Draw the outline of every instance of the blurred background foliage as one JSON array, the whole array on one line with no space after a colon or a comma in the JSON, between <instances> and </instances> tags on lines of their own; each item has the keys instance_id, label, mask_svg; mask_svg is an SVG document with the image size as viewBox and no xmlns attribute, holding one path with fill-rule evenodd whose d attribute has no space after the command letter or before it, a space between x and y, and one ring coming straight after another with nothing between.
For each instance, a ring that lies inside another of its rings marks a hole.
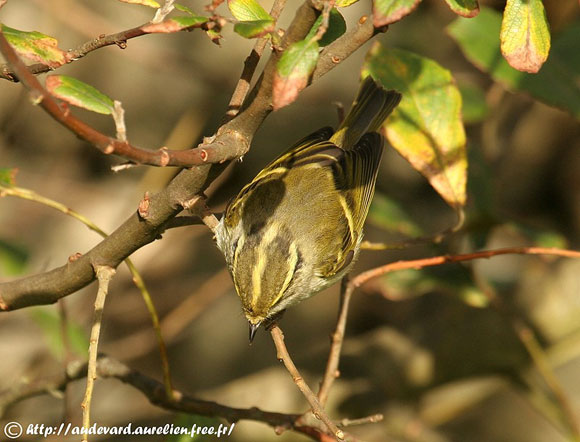
<instances>
[{"instance_id":1,"label":"blurred background foliage","mask_svg":"<svg viewBox=\"0 0 580 442\"><path fill-rule=\"evenodd\" d=\"M383 412L386 420L351 430L365 440L384 440L388 435L404 441L553 442L569 440L557 417L558 411L511 324L515 314L536 332L573 408L580 420L580 262L573 260L514 255L483 261L391 274L368 283L353 299L339 378L331 393L328 409L331 417L358 417ZM537 101L525 93L515 93L471 65L445 28L457 18L441 0L424 0L415 12L377 38L385 46L407 49L432 58L452 72L463 94L469 164L467 218L464 228L440 244L362 253L355 272L396 260L531 244L578 248L580 225L580 126L570 114ZM247 346L247 326L222 259L206 227L197 226L170 230L159 240L131 256L148 285L162 320L175 387L197 396L229 405L285 412L304 412L307 403L276 359L271 339L262 332L251 347ZM79 78L124 103L129 141L143 147L188 148L214 132L221 119L253 41L238 37L226 26L219 49L201 32L146 36L128 41L126 50L108 46L58 71ZM19 169L16 181L85 215L109 233L135 210L144 192L161 189L176 170L139 167L113 174L110 167L121 162L76 139L30 102L21 86L5 81L0 82L0 166ZM296 102L270 115L243 161L234 163L209 190L211 207L217 211L263 166L302 135L337 121L335 103L351 104L368 44L301 94ZM70 255L91 249L101 238L69 217L33 202L7 197L0 200L0 279L44 271L63 264ZM380 172L375 199L365 234L370 241L397 242L409 236L434 234L454 224L455 216L427 182L392 149L387 149ZM99 35L117 32L149 21L150 10L113 1L69 0L11 0L2 10L2 21L17 29L39 31L58 38L60 48L72 48ZM32 307L0 315L0 392L21 381L53 374L62 369L63 352L58 306ZM105 310L100 350L159 380L161 365L148 311L123 265L113 281ZM334 287L288 311L281 323L291 355L313 387L323 372L338 305L338 287ZM91 417L101 425L162 425L166 423L208 423L207 418L178 416L150 405L140 393L114 380L98 380ZM84 358L96 287L92 285L65 299L73 355ZM7 409L2 421L54 424L62 422L63 401L48 395L25 400ZM580 19L577 1L545 1L553 38ZM272 429L256 422L238 422L231 441L268 441L276 438ZM68 419L79 424L84 382L76 382L68 389ZM492 309L481 290L489 285L509 307L510 315ZM96 128L113 133L113 121L100 115L74 110ZM369 11L369 4L364 1L342 11L350 24ZM283 29L294 16L293 1L279 20ZM505 2L490 0L480 4L501 10ZM303 440L297 434L285 434L275 440ZM182 2L201 12L203 1Z\"/></svg>"}]
</instances>

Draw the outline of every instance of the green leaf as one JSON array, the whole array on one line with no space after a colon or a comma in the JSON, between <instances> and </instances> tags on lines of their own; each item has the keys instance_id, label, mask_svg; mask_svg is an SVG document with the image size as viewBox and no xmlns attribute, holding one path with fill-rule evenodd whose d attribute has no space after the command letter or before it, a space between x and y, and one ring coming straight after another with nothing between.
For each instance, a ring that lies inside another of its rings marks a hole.
<instances>
[{"instance_id":1,"label":"green leaf","mask_svg":"<svg viewBox=\"0 0 580 442\"><path fill-rule=\"evenodd\" d=\"M15 185L15 176L17 172L17 169L13 168L6 168L0 167L0 186L2 186L11 187Z\"/></svg>"},{"instance_id":2,"label":"green leaf","mask_svg":"<svg viewBox=\"0 0 580 442\"><path fill-rule=\"evenodd\" d=\"M346 23L341 13L336 8L330 9L328 25L327 29L318 42L319 46L324 47L336 40L346 32ZM309 40L314 38L322 22L323 18L321 14L314 23L305 40Z\"/></svg>"},{"instance_id":3,"label":"green leaf","mask_svg":"<svg viewBox=\"0 0 580 442\"><path fill-rule=\"evenodd\" d=\"M512 90L526 91L536 98L547 103L567 110L580 120L580 56L580 24L576 23L570 26L555 37L552 47L550 57L538 74L527 74L514 69L503 59L500 49L500 41L499 36L502 18L500 13L488 8L482 8L481 12L476 18L469 20L458 18L447 27L448 33L454 38L461 48L464 54L475 66L491 75L494 79Z\"/></svg>"},{"instance_id":4,"label":"green leaf","mask_svg":"<svg viewBox=\"0 0 580 442\"><path fill-rule=\"evenodd\" d=\"M316 66L319 55L319 46L317 42L312 40L302 40L291 45L282 55L277 64L276 71L273 81L273 95L272 99L274 111L289 104L295 100L300 91L306 87L310 76Z\"/></svg>"},{"instance_id":5,"label":"green leaf","mask_svg":"<svg viewBox=\"0 0 580 442\"><path fill-rule=\"evenodd\" d=\"M417 7L421 0L373 0L373 23L375 27L379 27L394 23L400 20L404 17L409 14Z\"/></svg>"},{"instance_id":6,"label":"green leaf","mask_svg":"<svg viewBox=\"0 0 580 442\"><path fill-rule=\"evenodd\" d=\"M335 2L335 6L338 7L346 7L351 5L359 1L360 0L338 0Z\"/></svg>"},{"instance_id":7,"label":"green leaf","mask_svg":"<svg viewBox=\"0 0 580 442\"><path fill-rule=\"evenodd\" d=\"M28 251L23 247L18 244L0 239L0 275L5 276L17 276L22 274L25 270L29 255Z\"/></svg>"},{"instance_id":8,"label":"green leaf","mask_svg":"<svg viewBox=\"0 0 580 442\"><path fill-rule=\"evenodd\" d=\"M390 232L395 232L410 237L417 237L423 234L422 230L412 219L408 213L394 200L379 192L375 192L368 216L369 222Z\"/></svg>"},{"instance_id":9,"label":"green leaf","mask_svg":"<svg viewBox=\"0 0 580 442\"><path fill-rule=\"evenodd\" d=\"M17 53L31 60L46 64L52 68L56 68L66 63L65 52L58 48L56 39L36 31L28 32L17 30L2 24L0 24L1 29L8 42L13 46Z\"/></svg>"},{"instance_id":10,"label":"green leaf","mask_svg":"<svg viewBox=\"0 0 580 442\"><path fill-rule=\"evenodd\" d=\"M467 163L465 146L466 142L464 129L461 119L461 96L450 72L432 60L404 50L386 48L377 42L367 55L363 69L363 75L371 75L382 82L386 87L395 89L402 93L403 97L399 105L388 120L385 127L388 140L399 153L410 162L412 166L427 178L430 183L448 204L454 207L464 206L466 198L466 175Z\"/></svg>"},{"instance_id":11,"label":"green leaf","mask_svg":"<svg viewBox=\"0 0 580 442\"><path fill-rule=\"evenodd\" d=\"M61 320L53 308L47 307L34 307L26 310L32 319L43 331L45 338L53 355L58 359L62 358L63 351L63 347L61 325ZM86 357L88 350L89 339L83 328L79 325L72 322L70 317L67 326L67 333L72 350L77 356Z\"/></svg>"},{"instance_id":12,"label":"green leaf","mask_svg":"<svg viewBox=\"0 0 580 442\"><path fill-rule=\"evenodd\" d=\"M247 21L239 22L234 25L234 32L235 32L245 38L259 38L273 31L275 27L275 22L272 20L257 20L253 21Z\"/></svg>"},{"instance_id":13,"label":"green leaf","mask_svg":"<svg viewBox=\"0 0 580 442\"><path fill-rule=\"evenodd\" d=\"M174 2L174 6L178 11L186 13L193 16L194 16L198 15L196 14L188 7L187 6L175 3Z\"/></svg>"},{"instance_id":14,"label":"green leaf","mask_svg":"<svg viewBox=\"0 0 580 442\"><path fill-rule=\"evenodd\" d=\"M487 116L489 112L489 109L487 105L484 91L477 85L470 83L465 83L459 82L459 88L462 98L462 107L463 121L466 123L477 123L483 121Z\"/></svg>"},{"instance_id":15,"label":"green leaf","mask_svg":"<svg viewBox=\"0 0 580 442\"><path fill-rule=\"evenodd\" d=\"M179 16L167 19L160 23L153 23L147 24L141 27L142 30L147 33L172 33L181 31L188 28L199 27L208 21L208 17L194 15L192 16Z\"/></svg>"},{"instance_id":16,"label":"green leaf","mask_svg":"<svg viewBox=\"0 0 580 442\"><path fill-rule=\"evenodd\" d=\"M113 100L108 97L93 87L81 81L71 77L62 75L52 75L47 77L46 82L46 89L58 98L72 105L77 106L95 112L103 114L111 114L113 110L114 106Z\"/></svg>"},{"instance_id":17,"label":"green leaf","mask_svg":"<svg viewBox=\"0 0 580 442\"><path fill-rule=\"evenodd\" d=\"M138 4L146 6L153 8L157 8L156 9L160 7L160 5L157 1L153 0L118 0L125 3L136 4Z\"/></svg>"},{"instance_id":18,"label":"green leaf","mask_svg":"<svg viewBox=\"0 0 580 442\"><path fill-rule=\"evenodd\" d=\"M550 46L550 32L542 0L507 0L502 22L500 37L502 54L511 66L521 71L533 73L538 72L548 57Z\"/></svg>"},{"instance_id":19,"label":"green leaf","mask_svg":"<svg viewBox=\"0 0 580 442\"><path fill-rule=\"evenodd\" d=\"M477 16L480 12L480 8L477 0L445 0L448 5L453 12L464 17L469 18Z\"/></svg>"},{"instance_id":20,"label":"green leaf","mask_svg":"<svg viewBox=\"0 0 580 442\"><path fill-rule=\"evenodd\" d=\"M228 6L230 11L235 18L240 21L258 21L267 20L274 21L273 17L268 14L256 0L228 0Z\"/></svg>"}]
</instances>

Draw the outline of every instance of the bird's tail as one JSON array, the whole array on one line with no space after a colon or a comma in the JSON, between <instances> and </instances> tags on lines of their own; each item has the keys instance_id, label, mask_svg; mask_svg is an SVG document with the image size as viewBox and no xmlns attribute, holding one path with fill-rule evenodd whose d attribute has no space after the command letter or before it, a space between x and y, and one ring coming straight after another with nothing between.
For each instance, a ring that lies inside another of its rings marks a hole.
<instances>
[{"instance_id":1,"label":"bird's tail","mask_svg":"<svg viewBox=\"0 0 580 442\"><path fill-rule=\"evenodd\" d=\"M401 100L401 94L394 90L386 90L375 80L371 76L367 76L362 82L357 96L348 114L336 132L331 138L332 142L346 150L353 148L354 146L365 133L378 131L388 116Z\"/></svg>"}]
</instances>

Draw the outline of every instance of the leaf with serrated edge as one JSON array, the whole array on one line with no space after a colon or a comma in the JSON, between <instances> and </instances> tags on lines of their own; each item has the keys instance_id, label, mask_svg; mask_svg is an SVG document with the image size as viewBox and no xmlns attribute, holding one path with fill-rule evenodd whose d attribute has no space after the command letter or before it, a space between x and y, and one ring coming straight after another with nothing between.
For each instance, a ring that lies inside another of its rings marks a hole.
<instances>
[{"instance_id":1,"label":"leaf with serrated edge","mask_svg":"<svg viewBox=\"0 0 580 442\"><path fill-rule=\"evenodd\" d=\"M240 21L274 20L262 7L256 0L228 0L228 6L230 11L235 18Z\"/></svg>"},{"instance_id":2,"label":"leaf with serrated edge","mask_svg":"<svg viewBox=\"0 0 580 442\"><path fill-rule=\"evenodd\" d=\"M552 45L549 58L537 74L530 74L519 71L511 67L503 57L500 51L500 41L499 36L502 18L500 13L489 8L483 8L477 18L469 19L458 18L447 27L447 31L455 40L468 60L480 69L490 74L494 80L500 82L510 89L527 92L536 98L551 105L563 108L573 114L576 118L580 119L580 81L578 73L580 69L580 58L576 55L580 53L580 24L576 23L568 26L557 34Z\"/></svg>"},{"instance_id":3,"label":"leaf with serrated edge","mask_svg":"<svg viewBox=\"0 0 580 442\"><path fill-rule=\"evenodd\" d=\"M374 0L373 5L373 23L375 27L379 27L394 23L400 20L404 17L409 14L417 7L421 0Z\"/></svg>"},{"instance_id":4,"label":"leaf with serrated edge","mask_svg":"<svg viewBox=\"0 0 580 442\"><path fill-rule=\"evenodd\" d=\"M134 4L138 4L150 7L155 9L160 8L160 4L154 0L118 0L125 3Z\"/></svg>"},{"instance_id":5,"label":"leaf with serrated edge","mask_svg":"<svg viewBox=\"0 0 580 442\"><path fill-rule=\"evenodd\" d=\"M34 61L46 64L52 68L56 68L66 63L65 52L61 50L57 47L57 40L54 38L36 31L27 32L11 28L5 25L1 24L2 31L7 41L11 44L18 54Z\"/></svg>"},{"instance_id":6,"label":"leaf with serrated edge","mask_svg":"<svg viewBox=\"0 0 580 442\"><path fill-rule=\"evenodd\" d=\"M401 49L387 49L377 42L368 54L363 67L363 75L371 75L382 82L386 87L395 89L402 93L403 97L399 105L388 120L385 127L388 140L399 153L410 162L412 166L427 178L430 183L446 202L453 207L463 206L466 199L466 175L467 163L465 147L465 132L461 120L461 96L450 72L432 60Z\"/></svg>"},{"instance_id":7,"label":"leaf with serrated edge","mask_svg":"<svg viewBox=\"0 0 580 442\"><path fill-rule=\"evenodd\" d=\"M141 27L142 30L147 33L172 33L181 31L188 28L199 27L210 19L206 17L200 16L182 16L180 17L175 17L162 21L164 22L153 24L148 24Z\"/></svg>"},{"instance_id":8,"label":"leaf with serrated edge","mask_svg":"<svg viewBox=\"0 0 580 442\"><path fill-rule=\"evenodd\" d=\"M328 27L322 37L318 42L321 47L327 46L346 32L346 23L341 13L335 8L330 10L328 22ZM323 20L322 13L314 23L311 29L305 38L305 40L309 40L315 36Z\"/></svg>"},{"instance_id":9,"label":"leaf with serrated edge","mask_svg":"<svg viewBox=\"0 0 580 442\"><path fill-rule=\"evenodd\" d=\"M274 110L280 109L294 101L301 90L307 86L310 75L316 66L319 55L319 46L317 42L310 40L302 40L291 45L282 55L277 64L276 71L273 81L273 95L272 100Z\"/></svg>"},{"instance_id":10,"label":"leaf with serrated edge","mask_svg":"<svg viewBox=\"0 0 580 442\"><path fill-rule=\"evenodd\" d=\"M521 71L535 73L539 71L543 63L547 60L550 48L550 33L542 0L508 0L503 15L500 37L502 54L511 66Z\"/></svg>"},{"instance_id":11,"label":"leaf with serrated edge","mask_svg":"<svg viewBox=\"0 0 580 442\"><path fill-rule=\"evenodd\" d=\"M271 20L255 20L257 21L239 22L234 25L234 32L235 32L245 38L259 38L273 31L275 27L274 24L275 22Z\"/></svg>"},{"instance_id":12,"label":"leaf with serrated edge","mask_svg":"<svg viewBox=\"0 0 580 442\"><path fill-rule=\"evenodd\" d=\"M461 16L469 18L477 16L480 12L480 8L477 0L445 0L448 5L452 11Z\"/></svg>"},{"instance_id":13,"label":"leaf with serrated edge","mask_svg":"<svg viewBox=\"0 0 580 442\"><path fill-rule=\"evenodd\" d=\"M46 89L58 98L72 105L86 109L95 112L103 114L111 114L114 104L112 100L92 86L74 78L62 75L52 75L47 77L46 82Z\"/></svg>"}]
</instances>

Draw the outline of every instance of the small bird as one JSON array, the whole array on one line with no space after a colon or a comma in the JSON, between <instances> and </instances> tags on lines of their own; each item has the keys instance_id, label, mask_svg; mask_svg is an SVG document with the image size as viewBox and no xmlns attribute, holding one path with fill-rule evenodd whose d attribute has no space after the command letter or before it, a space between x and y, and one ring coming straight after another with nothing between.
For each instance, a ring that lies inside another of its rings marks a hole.
<instances>
[{"instance_id":1,"label":"small bird","mask_svg":"<svg viewBox=\"0 0 580 442\"><path fill-rule=\"evenodd\" d=\"M401 94L393 90L386 90L375 80L369 76L364 79L350 111L335 133L331 127L323 128L302 139L264 168L228 205L215 231L216 242L224 256L250 328L249 337L251 343L259 326L285 310L336 282L348 272L357 257L363 236L363 227L374 192L378 169L383 151L383 137L377 132L401 99Z\"/></svg>"}]
</instances>

